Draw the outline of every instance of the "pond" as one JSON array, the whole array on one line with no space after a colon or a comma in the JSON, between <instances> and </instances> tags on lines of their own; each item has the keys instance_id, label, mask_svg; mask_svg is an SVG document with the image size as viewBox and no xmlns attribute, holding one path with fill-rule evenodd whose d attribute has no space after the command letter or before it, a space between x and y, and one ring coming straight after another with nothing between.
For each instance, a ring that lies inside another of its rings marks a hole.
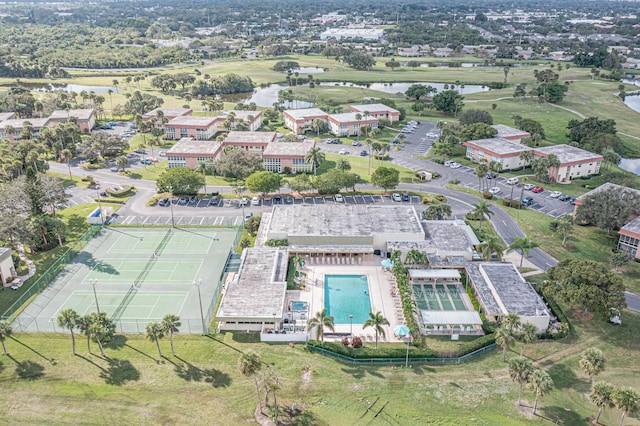
<instances>
[{"instance_id":1,"label":"pond","mask_svg":"<svg viewBox=\"0 0 640 426\"><path fill-rule=\"evenodd\" d=\"M630 172L640 175L640 159L631 159L623 158L620 163L619 166L623 169Z\"/></svg>"},{"instance_id":2,"label":"pond","mask_svg":"<svg viewBox=\"0 0 640 426\"><path fill-rule=\"evenodd\" d=\"M635 111L640 113L640 95L634 95L632 96L626 96L624 102L627 106Z\"/></svg>"},{"instance_id":3,"label":"pond","mask_svg":"<svg viewBox=\"0 0 640 426\"><path fill-rule=\"evenodd\" d=\"M107 94L110 89L115 93L118 90L114 87L104 86L91 86L72 84L42 83L37 83L21 82L19 86L32 90L48 92L60 91L80 93L82 91L90 92L92 91L97 94ZM17 84L10 84L9 87L15 87ZM118 89L119 91L123 89Z\"/></svg>"},{"instance_id":4,"label":"pond","mask_svg":"<svg viewBox=\"0 0 640 426\"><path fill-rule=\"evenodd\" d=\"M423 82L400 82L380 83L360 84L356 83L334 82L322 82L321 86L333 86L337 85L366 87L369 89L392 94L397 94L399 93L404 94L409 87L415 84L435 87L439 92L444 90L445 83ZM456 85L456 89L463 94L467 94L481 92L490 90L488 86L472 85L467 85L462 89ZM447 85L452 86L452 82Z\"/></svg>"}]
</instances>

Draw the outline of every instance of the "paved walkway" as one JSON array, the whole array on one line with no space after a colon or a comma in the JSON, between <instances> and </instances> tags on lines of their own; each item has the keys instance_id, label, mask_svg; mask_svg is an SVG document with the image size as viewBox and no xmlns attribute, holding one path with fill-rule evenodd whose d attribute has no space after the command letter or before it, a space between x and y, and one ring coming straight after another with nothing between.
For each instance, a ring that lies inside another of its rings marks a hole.
<instances>
[{"instance_id":1,"label":"paved walkway","mask_svg":"<svg viewBox=\"0 0 640 426\"><path fill-rule=\"evenodd\" d=\"M24 248L24 244L19 244L17 250L20 259L28 265L28 273L22 276L17 277L23 282L32 277L36 272L36 267L33 261L32 261L25 255Z\"/></svg>"}]
</instances>

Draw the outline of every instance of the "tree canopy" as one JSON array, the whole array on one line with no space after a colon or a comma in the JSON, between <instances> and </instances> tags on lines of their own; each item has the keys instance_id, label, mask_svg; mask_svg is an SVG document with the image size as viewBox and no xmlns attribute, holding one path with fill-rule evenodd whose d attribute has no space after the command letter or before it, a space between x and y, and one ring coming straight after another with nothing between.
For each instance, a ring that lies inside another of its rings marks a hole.
<instances>
[{"instance_id":1,"label":"tree canopy","mask_svg":"<svg viewBox=\"0 0 640 426\"><path fill-rule=\"evenodd\" d=\"M594 311L606 313L612 307L622 310L626 305L624 292L625 288L621 276L612 272L609 268L602 264L593 261L572 259L566 259L548 270L549 280L543 283L543 288L545 295L557 298L571 305L582 309L583 315L587 314L589 309Z\"/></svg>"},{"instance_id":2,"label":"tree canopy","mask_svg":"<svg viewBox=\"0 0 640 426\"><path fill-rule=\"evenodd\" d=\"M258 192L264 194L268 194L269 192L273 192L279 189L281 185L282 179L280 175L274 172L268 171L259 171L253 173L245 179L245 186L252 192Z\"/></svg>"},{"instance_id":3,"label":"tree canopy","mask_svg":"<svg viewBox=\"0 0 640 426\"><path fill-rule=\"evenodd\" d=\"M215 162L214 168L217 173L227 177L233 177L239 180L243 180L252 173L261 169L262 167L262 162L260 154L253 152L248 152L242 149L237 148L233 148L226 151L222 157Z\"/></svg>"},{"instance_id":4,"label":"tree canopy","mask_svg":"<svg viewBox=\"0 0 640 426\"><path fill-rule=\"evenodd\" d=\"M179 167L177 168L171 168L162 173L157 180L157 187L160 192L171 192L177 195L195 195L202 186L202 175L196 171L185 167Z\"/></svg>"},{"instance_id":5,"label":"tree canopy","mask_svg":"<svg viewBox=\"0 0 640 426\"><path fill-rule=\"evenodd\" d=\"M459 119L459 123L464 126L467 126L476 123L483 123L489 125L493 125L493 119L492 115L488 112L483 110L475 109L469 109L460 114Z\"/></svg>"},{"instance_id":6,"label":"tree canopy","mask_svg":"<svg viewBox=\"0 0 640 426\"><path fill-rule=\"evenodd\" d=\"M396 168L383 167L379 167L375 169L371 176L371 183L375 186L382 187L385 191L391 189L395 188L399 183L399 172Z\"/></svg>"},{"instance_id":7,"label":"tree canopy","mask_svg":"<svg viewBox=\"0 0 640 426\"><path fill-rule=\"evenodd\" d=\"M432 101L434 109L445 113L451 115L455 115L459 111L461 111L464 105L462 101L463 101L464 97L459 94L457 90L446 90L439 93L434 96Z\"/></svg>"},{"instance_id":8,"label":"tree canopy","mask_svg":"<svg viewBox=\"0 0 640 426\"><path fill-rule=\"evenodd\" d=\"M466 126L460 133L460 135L463 141L477 140L482 139L490 138L496 135L498 132L496 129L487 124L483 122L476 122Z\"/></svg>"},{"instance_id":9,"label":"tree canopy","mask_svg":"<svg viewBox=\"0 0 640 426\"><path fill-rule=\"evenodd\" d=\"M640 209L640 199L636 192L628 189L611 187L606 189L594 192L583 197L582 202L577 212L576 219L577 221L590 224L606 230L610 234L615 229L619 228L629 221L633 214Z\"/></svg>"}]
</instances>

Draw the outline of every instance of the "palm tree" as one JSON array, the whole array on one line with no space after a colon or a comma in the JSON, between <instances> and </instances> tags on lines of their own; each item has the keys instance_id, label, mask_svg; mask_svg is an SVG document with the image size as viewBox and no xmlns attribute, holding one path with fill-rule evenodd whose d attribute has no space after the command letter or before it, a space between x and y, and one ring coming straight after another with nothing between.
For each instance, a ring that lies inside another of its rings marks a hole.
<instances>
[{"instance_id":1,"label":"palm tree","mask_svg":"<svg viewBox=\"0 0 640 426\"><path fill-rule=\"evenodd\" d=\"M502 241L496 234L491 234L486 237L484 241L477 246L481 252L484 260L490 260L493 254L497 255L498 260L501 259L504 252L505 247Z\"/></svg>"},{"instance_id":2,"label":"palm tree","mask_svg":"<svg viewBox=\"0 0 640 426\"><path fill-rule=\"evenodd\" d=\"M407 254L405 258L405 263L409 265L417 265L426 264L428 259L426 253L416 249L411 249Z\"/></svg>"},{"instance_id":3,"label":"palm tree","mask_svg":"<svg viewBox=\"0 0 640 426\"><path fill-rule=\"evenodd\" d=\"M77 325L81 333L87 335L87 341L88 353L91 354L91 349L90 342L91 338L90 329L92 322L91 315L87 314L79 318Z\"/></svg>"},{"instance_id":4,"label":"palm tree","mask_svg":"<svg viewBox=\"0 0 640 426\"><path fill-rule=\"evenodd\" d=\"M528 255L528 251L532 248L539 246L527 237L524 237L516 237L512 243L509 247L510 250L521 250L521 255L520 268L522 268L523 260L526 255Z\"/></svg>"},{"instance_id":5,"label":"palm tree","mask_svg":"<svg viewBox=\"0 0 640 426\"><path fill-rule=\"evenodd\" d=\"M70 331L72 339L72 351L73 355L76 355L76 344L74 330L78 325L80 318L79 314L75 310L71 309L66 309L61 311L57 318L57 323L60 327L68 329Z\"/></svg>"},{"instance_id":6,"label":"palm tree","mask_svg":"<svg viewBox=\"0 0 640 426\"><path fill-rule=\"evenodd\" d=\"M483 219L487 218L488 219L494 214L491 210L491 205L489 202L481 200L473 207L476 207L472 210L472 214L479 218L480 221L479 232L482 232Z\"/></svg>"},{"instance_id":7,"label":"palm tree","mask_svg":"<svg viewBox=\"0 0 640 426\"><path fill-rule=\"evenodd\" d=\"M588 348L583 352L579 361L580 368L590 377L591 385L594 385L595 376L604 371L605 367L606 360L604 354L600 349L596 348Z\"/></svg>"},{"instance_id":8,"label":"palm tree","mask_svg":"<svg viewBox=\"0 0 640 426\"><path fill-rule=\"evenodd\" d=\"M213 168L213 164L211 162L207 161L200 161L198 164L197 171L201 172L203 174L204 190L205 196L207 192L207 189L206 174L210 172Z\"/></svg>"},{"instance_id":9,"label":"palm tree","mask_svg":"<svg viewBox=\"0 0 640 426\"><path fill-rule=\"evenodd\" d=\"M173 337L174 333L178 333L180 328L181 324L179 316L172 314L166 314L162 320L162 325L164 332L169 334L171 348L172 354L175 358L175 352L174 348Z\"/></svg>"},{"instance_id":10,"label":"palm tree","mask_svg":"<svg viewBox=\"0 0 640 426\"><path fill-rule=\"evenodd\" d=\"M316 130L317 132L317 137L319 137L319 133L322 128L324 127L325 123L322 119L317 118L312 121L312 128Z\"/></svg>"},{"instance_id":11,"label":"palm tree","mask_svg":"<svg viewBox=\"0 0 640 426\"><path fill-rule=\"evenodd\" d=\"M440 220L452 215L452 209L449 204L443 203L445 204L432 204L424 211L423 216L423 220Z\"/></svg>"},{"instance_id":12,"label":"palm tree","mask_svg":"<svg viewBox=\"0 0 640 426\"><path fill-rule=\"evenodd\" d=\"M489 169L486 163L480 163L476 168L476 174L478 178L479 184L479 190L480 192L484 192L485 187L484 183L484 179L488 173Z\"/></svg>"},{"instance_id":13,"label":"palm tree","mask_svg":"<svg viewBox=\"0 0 640 426\"><path fill-rule=\"evenodd\" d=\"M601 415L604 408L612 408L615 406L613 398L614 391L614 387L610 384L605 382L601 382L594 385L592 390L590 394L590 399L598 408L598 413L594 423L599 424L599 420Z\"/></svg>"},{"instance_id":14,"label":"palm tree","mask_svg":"<svg viewBox=\"0 0 640 426\"><path fill-rule=\"evenodd\" d=\"M640 403L640 395L634 390L630 388L621 388L613 392L613 397L614 403L617 408L622 411L622 414L619 425L622 426L623 424L625 415L632 413L638 410Z\"/></svg>"},{"instance_id":15,"label":"palm tree","mask_svg":"<svg viewBox=\"0 0 640 426\"><path fill-rule=\"evenodd\" d=\"M529 383L530 388L535 392L536 396L533 411L533 415L537 415L536 414L538 399L541 395L542 397L552 389L554 384L552 379L546 371L538 369L534 371L531 375Z\"/></svg>"},{"instance_id":16,"label":"palm tree","mask_svg":"<svg viewBox=\"0 0 640 426\"><path fill-rule=\"evenodd\" d=\"M563 237L562 245L563 249L566 245L566 242L569 235L573 228L573 217L569 215L565 215L557 222L556 227L556 231L560 233Z\"/></svg>"},{"instance_id":17,"label":"palm tree","mask_svg":"<svg viewBox=\"0 0 640 426\"><path fill-rule=\"evenodd\" d=\"M11 336L12 332L13 331L10 323L6 321L0 321L0 343L2 344L3 350L5 355L8 355L7 349L5 344L5 340L10 336Z\"/></svg>"},{"instance_id":18,"label":"palm tree","mask_svg":"<svg viewBox=\"0 0 640 426\"><path fill-rule=\"evenodd\" d=\"M538 331L536 326L528 322L524 322L526 323L521 324L517 339L522 343L520 355L522 356L524 352L525 348L527 344L532 343L536 341L538 336Z\"/></svg>"},{"instance_id":19,"label":"palm tree","mask_svg":"<svg viewBox=\"0 0 640 426\"><path fill-rule=\"evenodd\" d=\"M304 265L304 259L300 256L294 256L292 260L295 271L295 276L299 278L300 274L299 269L303 267Z\"/></svg>"},{"instance_id":20,"label":"palm tree","mask_svg":"<svg viewBox=\"0 0 640 426\"><path fill-rule=\"evenodd\" d=\"M339 158L336 162L335 167L335 169L344 171L348 171L351 170L351 165L349 161L347 159L343 158Z\"/></svg>"},{"instance_id":21,"label":"palm tree","mask_svg":"<svg viewBox=\"0 0 640 426\"><path fill-rule=\"evenodd\" d=\"M334 325L334 320L333 316L327 316L327 308L323 308L323 310L317 313L316 313L315 317L308 320L307 325L308 329L310 330L315 327L317 327L317 335L319 335L322 343L323 343L324 331L325 327L333 332L335 330Z\"/></svg>"},{"instance_id":22,"label":"palm tree","mask_svg":"<svg viewBox=\"0 0 640 426\"><path fill-rule=\"evenodd\" d=\"M70 149L63 149L60 153L60 160L68 165L68 167L70 179L72 179L72 175L70 165L70 163L73 157L73 155Z\"/></svg>"},{"instance_id":23,"label":"palm tree","mask_svg":"<svg viewBox=\"0 0 640 426\"><path fill-rule=\"evenodd\" d=\"M164 337L164 329L161 323L157 322L148 322L145 328L145 337L150 340L155 341L160 357L164 357L163 356L159 343L159 340Z\"/></svg>"},{"instance_id":24,"label":"palm tree","mask_svg":"<svg viewBox=\"0 0 640 426\"><path fill-rule=\"evenodd\" d=\"M522 151L519 156L519 160L523 160L522 170L524 170L526 166L534 157L532 152L528 150L524 151Z\"/></svg>"},{"instance_id":25,"label":"palm tree","mask_svg":"<svg viewBox=\"0 0 640 426\"><path fill-rule=\"evenodd\" d=\"M315 148L310 149L305 156L305 162L312 163L314 171L314 176L317 175L317 167L322 164L325 160L325 154L321 152L320 148L313 147Z\"/></svg>"},{"instance_id":26,"label":"palm tree","mask_svg":"<svg viewBox=\"0 0 640 426\"><path fill-rule=\"evenodd\" d=\"M496 342L503 350L503 362L506 362L506 354L507 350L511 348L515 344L515 340L514 333L508 328L503 325L498 327L496 331Z\"/></svg>"},{"instance_id":27,"label":"palm tree","mask_svg":"<svg viewBox=\"0 0 640 426\"><path fill-rule=\"evenodd\" d=\"M373 327L375 332L376 338L376 350L378 347L378 336L380 335L383 337L387 336L383 327L383 326L387 326L391 323L384 317L380 311L375 313L371 312L369 314L369 319L364 322L363 328Z\"/></svg>"},{"instance_id":28,"label":"palm tree","mask_svg":"<svg viewBox=\"0 0 640 426\"><path fill-rule=\"evenodd\" d=\"M527 184L529 180L527 177L523 177L521 180L521 186L520 203L520 207L522 207L522 202L524 194L524 188L526 184Z\"/></svg>"},{"instance_id":29,"label":"palm tree","mask_svg":"<svg viewBox=\"0 0 640 426\"><path fill-rule=\"evenodd\" d=\"M521 356L510 359L509 362L509 374L512 380L513 381L519 384L519 392L518 405L521 405L521 400L523 385L528 382L531 375L533 371L533 367L531 361L526 358Z\"/></svg>"},{"instance_id":30,"label":"palm tree","mask_svg":"<svg viewBox=\"0 0 640 426\"><path fill-rule=\"evenodd\" d=\"M124 171L126 166L129 164L129 161L126 155L121 155L116 158L116 165L122 168L122 171Z\"/></svg>"},{"instance_id":31,"label":"palm tree","mask_svg":"<svg viewBox=\"0 0 640 426\"><path fill-rule=\"evenodd\" d=\"M258 372L262 369L262 363L260 357L257 353L251 351L247 351L240 356L238 360L238 368L241 374L246 377L251 377L253 378L256 389L259 407L262 413L262 408L259 385L257 377Z\"/></svg>"}]
</instances>

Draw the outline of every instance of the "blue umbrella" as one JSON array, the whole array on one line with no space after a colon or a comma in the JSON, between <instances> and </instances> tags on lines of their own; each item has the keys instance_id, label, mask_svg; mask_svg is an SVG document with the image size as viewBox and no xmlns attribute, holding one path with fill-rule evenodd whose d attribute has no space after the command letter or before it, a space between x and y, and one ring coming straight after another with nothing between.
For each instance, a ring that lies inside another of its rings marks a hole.
<instances>
[{"instance_id":1,"label":"blue umbrella","mask_svg":"<svg viewBox=\"0 0 640 426\"><path fill-rule=\"evenodd\" d=\"M400 325L396 325L393 330L394 334L400 337L402 337L407 336L410 332L409 328L405 325L401 324Z\"/></svg>"},{"instance_id":2,"label":"blue umbrella","mask_svg":"<svg viewBox=\"0 0 640 426\"><path fill-rule=\"evenodd\" d=\"M394 266L394 262L392 260L388 259L383 259L385 260L381 261L381 265L386 268L390 268Z\"/></svg>"}]
</instances>

